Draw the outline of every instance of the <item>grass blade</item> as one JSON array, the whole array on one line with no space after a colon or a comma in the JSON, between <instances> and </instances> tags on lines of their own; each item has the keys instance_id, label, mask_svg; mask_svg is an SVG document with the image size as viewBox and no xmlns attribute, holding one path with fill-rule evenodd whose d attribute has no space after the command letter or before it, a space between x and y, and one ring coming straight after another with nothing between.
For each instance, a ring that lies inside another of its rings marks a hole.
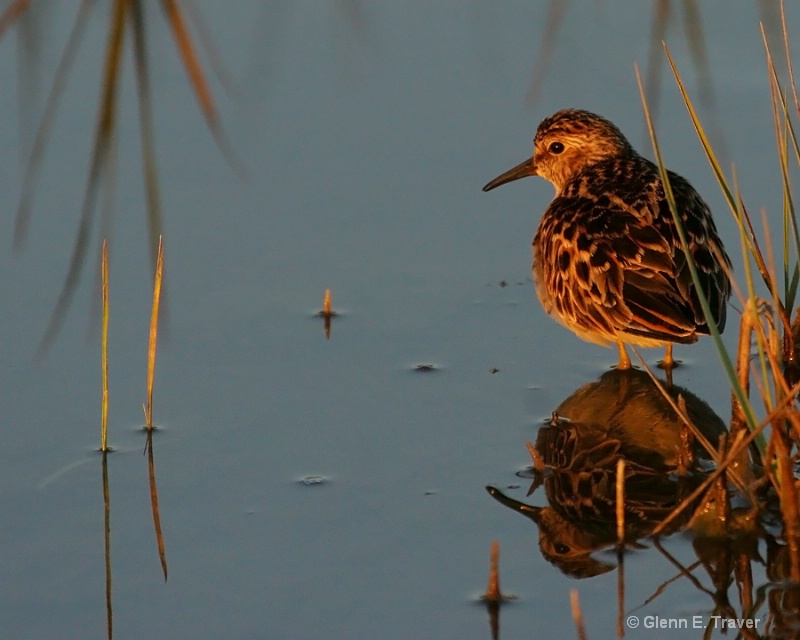
<instances>
[{"instance_id":1,"label":"grass blade","mask_svg":"<svg viewBox=\"0 0 800 640\"><path fill-rule=\"evenodd\" d=\"M751 431L755 431L757 424L753 410L738 381L734 367L722 341L721 336L715 322L706 297L703 292L695 264L689 249L680 214L677 208L652 121L650 115L638 66L635 70L648 129L652 141L655 156L665 193L680 239L681 243L700 304L710 332L715 344L724 369L733 388L733 392L742 406L747 423ZM714 159L712 166L716 165L715 174L720 167L711 152L710 157ZM760 451L764 446L763 439L757 440ZM731 202L735 203L732 192L728 192ZM698 129L698 134L703 138L702 129ZM718 175L724 180L721 170ZM670 57L670 64L675 68ZM687 105L693 113L689 102ZM708 143L706 138L704 145Z\"/></svg>"},{"instance_id":2,"label":"grass blade","mask_svg":"<svg viewBox=\"0 0 800 640\"><path fill-rule=\"evenodd\" d=\"M66 312L70 306L76 290L85 260L98 188L103 174L112 140L116 114L117 94L122 56L123 38L127 7L129 0L116 0L112 14L105 63L102 95L89 176L78 231L68 272L38 351L39 358L46 353L62 325Z\"/></svg>"},{"instance_id":3,"label":"grass blade","mask_svg":"<svg viewBox=\"0 0 800 640\"><path fill-rule=\"evenodd\" d=\"M30 0L14 0L0 15L0 38L5 30L23 14L27 10Z\"/></svg>"},{"instance_id":4,"label":"grass blade","mask_svg":"<svg viewBox=\"0 0 800 640\"><path fill-rule=\"evenodd\" d=\"M148 70L146 33L142 0L132 0L130 7L133 37L134 62L138 91L138 99L142 153L142 165L147 203L147 214L152 263L155 263L158 245L163 231L157 166L154 139L155 140L152 110L152 95Z\"/></svg>"},{"instance_id":5,"label":"grass blade","mask_svg":"<svg viewBox=\"0 0 800 640\"><path fill-rule=\"evenodd\" d=\"M200 63L185 20L176 0L162 0L162 7L173 32L179 52L183 60L187 73L207 122L218 146L234 169L243 178L247 174L243 166L234 153L224 136L220 126L216 108L211 91Z\"/></svg>"},{"instance_id":6,"label":"grass blade","mask_svg":"<svg viewBox=\"0 0 800 640\"><path fill-rule=\"evenodd\" d=\"M145 408L145 418L147 430L152 430L153 426L152 420L154 375L156 358L159 312L163 267L163 241L160 236L158 246L154 283L153 298L149 337L147 380L147 400Z\"/></svg>"},{"instance_id":7,"label":"grass blade","mask_svg":"<svg viewBox=\"0 0 800 640\"><path fill-rule=\"evenodd\" d=\"M23 243L30 223L36 182L52 124L73 62L88 22L88 11L94 0L82 0L72 29L54 75L54 79L45 103L44 111L32 145L23 176L20 203L16 214L13 243L15 248L19 248Z\"/></svg>"},{"instance_id":8,"label":"grass blade","mask_svg":"<svg viewBox=\"0 0 800 640\"><path fill-rule=\"evenodd\" d=\"M101 275L102 281L102 326L101 349L102 398L101 409L101 451L105 452L108 450L107 443L107 425L109 392L108 377L108 333L109 307L108 256L107 243L104 239L102 247Z\"/></svg>"},{"instance_id":9,"label":"grass blade","mask_svg":"<svg viewBox=\"0 0 800 640\"><path fill-rule=\"evenodd\" d=\"M187 27L181 11L176 0L162 0L162 6L172 29L179 52L182 58L199 103L207 121L213 131L217 128L218 121L216 109L212 95L199 61Z\"/></svg>"}]
</instances>

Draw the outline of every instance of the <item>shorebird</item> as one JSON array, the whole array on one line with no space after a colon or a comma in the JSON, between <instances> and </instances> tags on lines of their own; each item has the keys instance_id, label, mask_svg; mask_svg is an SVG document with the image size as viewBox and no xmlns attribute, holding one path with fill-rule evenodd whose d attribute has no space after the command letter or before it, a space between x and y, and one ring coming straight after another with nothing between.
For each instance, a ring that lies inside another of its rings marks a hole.
<instances>
[{"instance_id":1,"label":"shorebird","mask_svg":"<svg viewBox=\"0 0 800 640\"><path fill-rule=\"evenodd\" d=\"M535 136L533 156L484 185L484 192L526 176L540 176L554 184L556 195L543 214L533 241L533 274L537 295L546 312L584 340L605 345L618 344L620 370L632 366L624 344L648 347L667 346L663 367L673 367L672 343L694 343L701 334L710 334L656 165L638 154L614 123L586 110L564 109L541 121ZM731 290L729 275L731 264L720 239L709 208L688 181L673 172L667 172L688 243L689 257L696 266L702 290L709 303L713 322L721 333L726 322L726 308Z\"/></svg>"}]
</instances>

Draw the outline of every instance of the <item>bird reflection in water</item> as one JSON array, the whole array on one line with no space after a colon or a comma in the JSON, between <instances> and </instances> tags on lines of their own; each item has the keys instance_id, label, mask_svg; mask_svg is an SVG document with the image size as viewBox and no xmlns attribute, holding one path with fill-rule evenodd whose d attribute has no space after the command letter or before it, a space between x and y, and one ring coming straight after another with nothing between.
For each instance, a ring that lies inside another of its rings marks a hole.
<instances>
[{"instance_id":1,"label":"bird reflection in water","mask_svg":"<svg viewBox=\"0 0 800 640\"><path fill-rule=\"evenodd\" d=\"M605 373L598 381L585 385L560 404L549 423L540 428L535 447L545 467L545 473L534 472L534 483L531 492L543 484L548 506L532 506L510 498L492 486L486 488L498 501L532 519L539 528L540 549L546 559L572 577L589 577L609 571L615 566L593 557L591 553L615 545L617 541L615 488L617 459L625 459L625 542L636 547L637 540L648 535L704 478L703 463L697 459L707 456L691 437L687 438L683 422L646 372L616 369ZM671 385L667 391L677 403L679 395L684 400L688 417L715 450L726 429L725 424L705 402L686 389ZM682 519L676 519L671 530L684 526L693 513L689 508ZM685 460L695 461L687 468Z\"/></svg>"},{"instance_id":2,"label":"bird reflection in water","mask_svg":"<svg viewBox=\"0 0 800 640\"><path fill-rule=\"evenodd\" d=\"M570 577L586 578L606 573L623 561L622 546L618 544L616 514L616 473L618 459L625 459L624 548L655 547L700 596L696 610L708 616L760 622L759 637L797 638L800 627L800 583L791 579L790 547L781 526L781 513L775 492L758 490L758 468L745 463L737 469L726 467L728 485L722 473L711 477L714 467L697 442L704 438L713 452L722 449L726 426L705 402L684 388L666 386L666 391L696 427L693 438L686 438L687 430L673 407L647 373L635 370L614 370L578 390L560 404L549 423L540 428L535 445L533 484L528 495L543 485L547 506L533 506L514 499L491 487L486 488L496 500L536 522L542 555ZM682 530L688 532L695 560L686 564L673 557L658 538ZM626 608L623 565L618 566L618 607L621 625ZM633 604L635 612L661 594L673 578L653 587L652 595ZM660 525L686 497L693 501L661 531ZM730 489L739 484L749 487L746 494ZM693 490L714 480L694 498ZM595 553L616 546L617 554ZM736 475L752 474L737 484Z\"/></svg>"}]
</instances>

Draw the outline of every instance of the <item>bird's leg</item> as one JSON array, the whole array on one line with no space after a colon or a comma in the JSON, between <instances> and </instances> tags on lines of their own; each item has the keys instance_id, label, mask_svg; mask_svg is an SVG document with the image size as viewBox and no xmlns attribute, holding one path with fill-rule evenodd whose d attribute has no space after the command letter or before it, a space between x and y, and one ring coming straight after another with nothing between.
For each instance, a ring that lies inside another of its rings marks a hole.
<instances>
[{"instance_id":1,"label":"bird's leg","mask_svg":"<svg viewBox=\"0 0 800 640\"><path fill-rule=\"evenodd\" d=\"M670 370L675 367L675 362L673 358L672 351L673 345L670 343L666 345L666 352L664 358L660 364L661 368L666 370Z\"/></svg>"},{"instance_id":2,"label":"bird's leg","mask_svg":"<svg viewBox=\"0 0 800 640\"><path fill-rule=\"evenodd\" d=\"M627 370L631 368L631 362L626 350L622 342L617 342L619 353L619 362L616 369L623 370Z\"/></svg>"},{"instance_id":3,"label":"bird's leg","mask_svg":"<svg viewBox=\"0 0 800 640\"><path fill-rule=\"evenodd\" d=\"M671 343L666 346L666 351L664 359L659 363L659 367L665 370L667 384L670 388L673 384L672 379L672 372L675 366L675 362L673 358L672 351L673 345Z\"/></svg>"}]
</instances>

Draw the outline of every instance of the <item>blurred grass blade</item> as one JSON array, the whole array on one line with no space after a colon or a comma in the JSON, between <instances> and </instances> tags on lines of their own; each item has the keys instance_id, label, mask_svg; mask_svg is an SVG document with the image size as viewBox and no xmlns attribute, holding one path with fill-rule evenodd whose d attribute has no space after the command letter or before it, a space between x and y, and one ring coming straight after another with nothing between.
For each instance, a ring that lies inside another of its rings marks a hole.
<instances>
[{"instance_id":1,"label":"blurred grass blade","mask_svg":"<svg viewBox=\"0 0 800 640\"><path fill-rule=\"evenodd\" d=\"M198 100L208 123L212 130L216 130L218 123L216 109L210 89L205 79L202 67L199 62L181 11L176 0L162 0L162 6L172 29L177 45Z\"/></svg>"},{"instance_id":2,"label":"blurred grass blade","mask_svg":"<svg viewBox=\"0 0 800 640\"><path fill-rule=\"evenodd\" d=\"M665 43L663 43L664 50L681 94L686 105L698 136L714 173L732 212L736 215L737 209L736 200L729 186L719 163L708 139L702 127L700 126L699 119L689 99L688 94L678 72L669 50Z\"/></svg>"},{"instance_id":3,"label":"blurred grass blade","mask_svg":"<svg viewBox=\"0 0 800 640\"><path fill-rule=\"evenodd\" d=\"M702 22L702 16L699 10L697 0L683 0L684 16L684 26L686 34L686 40L690 54L697 69L698 75L698 87L701 103L711 107L714 101L712 92L713 84L710 80L710 72Z\"/></svg>"},{"instance_id":4,"label":"blurred grass blade","mask_svg":"<svg viewBox=\"0 0 800 640\"><path fill-rule=\"evenodd\" d=\"M25 168L32 146L33 136L37 129L36 118L39 105L38 95L43 84L44 70L43 60L44 44L47 40L45 18L38 10L29 10L22 13L16 21L15 35L17 51L16 59L17 65L16 77L17 87L17 109L19 142L17 149L21 166Z\"/></svg>"},{"instance_id":5,"label":"blurred grass blade","mask_svg":"<svg viewBox=\"0 0 800 640\"><path fill-rule=\"evenodd\" d=\"M534 62L534 66L525 100L527 104L532 105L538 100L551 59L557 43L561 27L568 3L561 0L550 0L547 11L543 33Z\"/></svg>"},{"instance_id":6,"label":"blurred grass blade","mask_svg":"<svg viewBox=\"0 0 800 640\"><path fill-rule=\"evenodd\" d=\"M799 116L800 116L800 98L799 100L793 71L792 58L790 49L788 31L785 12L785 5L782 0L780 4L781 16L781 23L784 46L784 50L787 66L789 82L792 92L794 103Z\"/></svg>"},{"instance_id":7,"label":"blurred grass blade","mask_svg":"<svg viewBox=\"0 0 800 640\"><path fill-rule=\"evenodd\" d=\"M645 90L654 120L657 119L661 98L660 92L662 61L659 43L665 40L671 12L673 5L671 0L656 0L654 4L649 37L648 58L646 72L646 81Z\"/></svg>"},{"instance_id":8,"label":"blurred grass blade","mask_svg":"<svg viewBox=\"0 0 800 640\"><path fill-rule=\"evenodd\" d=\"M99 114L90 169L78 231L67 276L38 351L39 358L46 353L60 329L75 292L85 260L100 179L105 169L115 123L117 91L119 80L127 5L130 0L115 0L110 25Z\"/></svg>"},{"instance_id":9,"label":"blurred grass blade","mask_svg":"<svg viewBox=\"0 0 800 640\"><path fill-rule=\"evenodd\" d=\"M152 264L156 262L160 237L163 233L163 229L156 157L154 141L155 140L152 109L152 95L148 70L146 34L142 0L132 0L130 7L133 36L134 63L138 89L138 99L142 153L142 166L147 202L147 211L149 242Z\"/></svg>"},{"instance_id":10,"label":"blurred grass blade","mask_svg":"<svg viewBox=\"0 0 800 640\"><path fill-rule=\"evenodd\" d=\"M14 0L0 15L0 38L7 28L12 24L27 10L30 0Z\"/></svg>"},{"instance_id":11,"label":"blurred grass blade","mask_svg":"<svg viewBox=\"0 0 800 640\"><path fill-rule=\"evenodd\" d=\"M696 85L700 104L706 106L711 112L716 112L716 104L713 77L710 67L703 27L702 15L699 9L700 3L696 0L683 0L684 18L684 27L688 48L697 73L697 80ZM724 158L728 156L724 137L721 129L718 125L719 118L712 118L710 126L712 136L718 150L718 154Z\"/></svg>"},{"instance_id":12,"label":"blurred grass blade","mask_svg":"<svg viewBox=\"0 0 800 640\"><path fill-rule=\"evenodd\" d=\"M55 72L53 83L45 103L44 113L36 133L23 176L20 202L16 216L13 243L15 248L19 248L24 241L31 218L34 192L47 141L66 82L88 22L88 13L94 0L82 0L73 26Z\"/></svg>"},{"instance_id":13,"label":"blurred grass blade","mask_svg":"<svg viewBox=\"0 0 800 640\"><path fill-rule=\"evenodd\" d=\"M243 165L237 158L224 136L218 118L216 108L211 91L206 80L188 29L177 0L161 0L162 6L168 21L171 27L188 75L208 125L219 147L232 167L242 176L246 175Z\"/></svg>"},{"instance_id":14,"label":"blurred grass blade","mask_svg":"<svg viewBox=\"0 0 800 640\"><path fill-rule=\"evenodd\" d=\"M212 70L214 74L228 94L233 94L234 90L234 84L221 61L221 57L213 39L211 32L194 2L190 2L182 6L184 9L192 24L200 42L206 53Z\"/></svg>"}]
</instances>

